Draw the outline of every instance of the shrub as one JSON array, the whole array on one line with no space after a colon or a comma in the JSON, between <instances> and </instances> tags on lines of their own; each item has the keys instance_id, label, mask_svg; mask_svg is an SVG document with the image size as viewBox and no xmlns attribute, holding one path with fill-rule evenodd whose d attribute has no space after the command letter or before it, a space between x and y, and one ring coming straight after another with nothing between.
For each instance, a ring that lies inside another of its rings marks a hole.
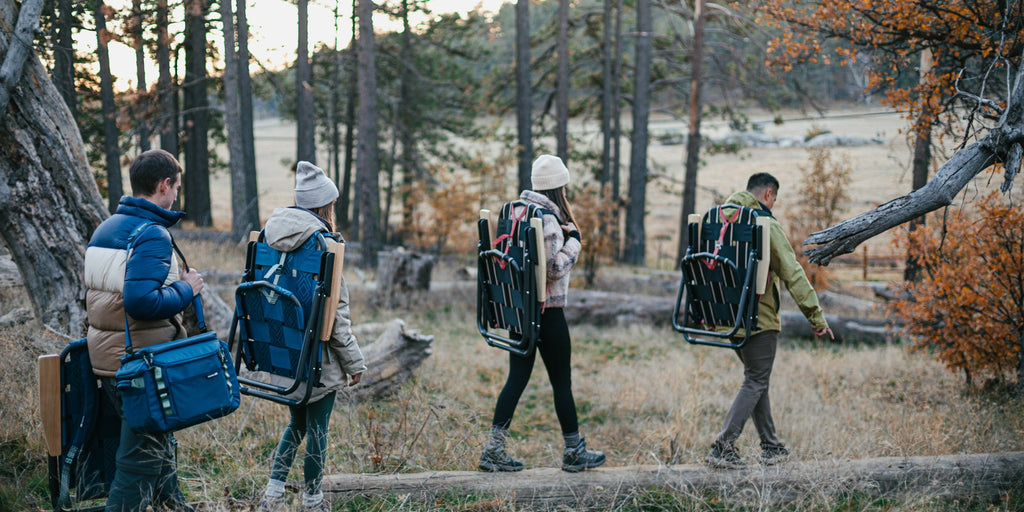
<instances>
[{"instance_id":1,"label":"shrub","mask_svg":"<svg viewBox=\"0 0 1024 512\"><path fill-rule=\"evenodd\" d=\"M936 357L952 370L963 371L969 385L974 374L986 373L999 378L1016 368L1018 392L1024 385L1024 356L1021 349L1024 336L1024 212L1019 206L1007 204L994 193L982 199L974 213L958 212L924 228L901 234L895 242L907 247L910 256L919 259L923 274L920 282L899 285L902 299L891 306L893 312L905 322L907 331L913 338L913 348L934 350Z\"/></svg>"}]
</instances>

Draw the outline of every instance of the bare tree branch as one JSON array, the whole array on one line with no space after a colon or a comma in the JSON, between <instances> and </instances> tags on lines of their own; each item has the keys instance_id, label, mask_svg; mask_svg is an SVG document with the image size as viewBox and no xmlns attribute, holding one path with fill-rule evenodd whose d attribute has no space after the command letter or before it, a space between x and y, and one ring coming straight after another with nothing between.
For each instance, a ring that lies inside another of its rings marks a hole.
<instances>
[{"instance_id":1,"label":"bare tree branch","mask_svg":"<svg viewBox=\"0 0 1024 512\"><path fill-rule=\"evenodd\" d=\"M1002 188L1004 192L1009 190L1014 176L1021 164L1024 129L1024 64L1017 69L1014 85L999 121L984 138L957 151L922 188L883 204L874 209L810 235L803 243L812 247L804 251L810 262L826 265L835 257L852 252L861 243L893 227L950 204L957 194L978 174L992 165L1003 161L1007 167Z\"/></svg>"},{"instance_id":2,"label":"bare tree branch","mask_svg":"<svg viewBox=\"0 0 1024 512\"><path fill-rule=\"evenodd\" d=\"M7 53L0 70L0 117L4 114L10 99L11 91L21 79L23 66L32 49L32 42L39 25L39 21L44 0L26 0L22 4L12 39L7 47Z\"/></svg>"}]
</instances>

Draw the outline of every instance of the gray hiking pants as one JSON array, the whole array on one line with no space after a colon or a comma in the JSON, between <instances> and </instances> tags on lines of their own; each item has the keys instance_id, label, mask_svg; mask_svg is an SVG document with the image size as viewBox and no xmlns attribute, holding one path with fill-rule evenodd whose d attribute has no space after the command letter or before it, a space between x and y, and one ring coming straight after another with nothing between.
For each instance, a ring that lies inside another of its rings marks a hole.
<instances>
[{"instance_id":1,"label":"gray hiking pants","mask_svg":"<svg viewBox=\"0 0 1024 512\"><path fill-rule=\"evenodd\" d=\"M122 419L120 440L117 452L117 470L109 491L105 512L115 512L144 511L151 504L156 511L164 507L174 511L189 512L193 510L186 502L179 485L176 469L176 443L171 433L151 434L131 430L125 422L119 393L114 378L105 377L101 379L103 390L114 404Z\"/></svg>"},{"instance_id":2,"label":"gray hiking pants","mask_svg":"<svg viewBox=\"0 0 1024 512\"><path fill-rule=\"evenodd\" d=\"M748 417L752 419L759 436L762 448L775 447L780 445L772 418L769 396L769 386L779 335L779 331L765 331L752 336L744 346L735 350L744 366L744 380L727 414L721 431L716 441L722 447L732 447L742 431Z\"/></svg>"}]
</instances>

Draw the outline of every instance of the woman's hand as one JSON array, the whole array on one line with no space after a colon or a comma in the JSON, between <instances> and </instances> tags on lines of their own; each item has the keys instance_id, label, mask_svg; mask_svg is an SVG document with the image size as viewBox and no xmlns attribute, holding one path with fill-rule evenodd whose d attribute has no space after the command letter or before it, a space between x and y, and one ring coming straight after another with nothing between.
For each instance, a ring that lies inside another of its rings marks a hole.
<instances>
[{"instance_id":1,"label":"woman's hand","mask_svg":"<svg viewBox=\"0 0 1024 512\"><path fill-rule=\"evenodd\" d=\"M348 386L350 387L355 385L359 383L361 380L363 374L361 373L357 373L359 374L350 375L349 378Z\"/></svg>"}]
</instances>

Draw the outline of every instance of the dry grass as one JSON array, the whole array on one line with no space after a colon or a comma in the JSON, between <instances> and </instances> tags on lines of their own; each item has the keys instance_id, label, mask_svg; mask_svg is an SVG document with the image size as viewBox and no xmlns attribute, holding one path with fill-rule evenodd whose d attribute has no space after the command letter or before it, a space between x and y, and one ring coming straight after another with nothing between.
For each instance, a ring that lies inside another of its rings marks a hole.
<instances>
[{"instance_id":1,"label":"dry grass","mask_svg":"<svg viewBox=\"0 0 1024 512\"><path fill-rule=\"evenodd\" d=\"M780 344L771 397L780 438L794 449L796 460L812 460L1024 450L1024 403L1000 393L965 389L961 379L924 354L909 354L900 346L843 346L786 339ZM339 400L331 424L328 473L347 473L474 469L506 371L506 353L486 346L474 328L472 294L445 294L443 301L423 301L406 310L388 311L372 306L360 284L373 277L346 267L356 323L403 317L410 327L435 335L434 351L407 386L389 401L356 405ZM741 365L731 351L688 345L672 330L639 325L602 328L576 324L572 327L575 394L583 431L591 446L606 451L611 465L701 462L741 381ZM268 476L271 455L288 417L284 407L246 397L238 411L226 418L179 432L179 465L183 487L190 500L217 502L216 508L229 508L227 496L247 503L257 497ZM0 470L0 511L47 506L45 453L36 403L35 357L64 343L30 325L0 332ZM659 294L675 294L663 285L674 258L680 196L672 182L682 177L681 146L651 146L657 178L649 189L648 269L604 269L601 279L609 287ZM886 136L888 144L844 151L853 166L852 214L908 191L907 149L898 130L900 119L891 115L820 123L842 134ZM750 172L772 171L791 192L807 155L803 149L750 149L739 155L708 156L701 171L698 208L708 207L714 198L741 188ZM561 454L561 438L544 369L538 367L513 420L510 449L530 467L555 466ZM261 141L261 208L264 220L275 206L290 204L291 176L280 156L295 154L290 144ZM181 240L192 265L199 269L239 270L245 250L239 245ZM632 510L722 510L713 497L674 495L653 490L623 507ZM878 503L810 497L792 510L932 510L932 505ZM436 510L510 510L509 505L483 497L448 496ZM347 510L419 510L421 506L396 499L345 504ZM0 288L0 314L27 303L23 290ZM738 447L749 458L759 453L753 427L749 425ZM215 202L215 228L226 229L225 201ZM294 134L287 124L264 127L263 135ZM768 130L808 130L813 121L799 121ZM887 253L885 237L870 243L872 254ZM836 273L839 280L858 279L859 270ZM649 285L638 286L634 274L650 275ZM220 179L216 178L212 190L230 190ZM449 280L449 269L434 274L436 280ZM290 475L294 482L302 478L298 464ZM780 204L797 199L783 195ZM662 124L652 131L672 129Z\"/></svg>"},{"instance_id":2,"label":"dry grass","mask_svg":"<svg viewBox=\"0 0 1024 512\"><path fill-rule=\"evenodd\" d=\"M813 460L1012 451L1024 449L1024 406L1020 401L993 393L965 390L961 380L924 355L907 353L901 346L853 347L787 339L780 345L772 393L776 421L781 438L794 449L797 460ZM574 325L574 389L583 431L592 446L608 453L609 465L699 463L713 440L741 378L741 366L732 351L688 345L673 331L638 325L608 328ZM331 425L328 473L398 472L473 469L506 371L506 353L486 346L473 327L471 294L454 295L446 306L419 304L406 311L381 311L364 304L367 295L353 288L355 321L402 317L413 327L436 336L433 352L409 384L391 400L355 405L339 400ZM247 397L238 411L228 417L178 433L182 485L190 499L225 503L226 496L245 501L254 499L265 484L274 447L288 417L284 407ZM7 357L0 359L0 509L18 509L47 502L45 454L37 413L34 363L37 343L47 335L23 327L0 334L0 348ZM531 468L558 465L562 444L544 369L538 367L514 418L509 448ZM759 449L750 425L740 440L739 451L751 458ZM491 509L484 498L480 503L455 500L444 510ZM672 510L688 509L653 491L647 498ZM384 509L416 510L395 504L378 503ZM290 475L294 482L302 478L298 464ZM3 291L3 305L12 306L9 290ZM192 253L216 258L213 249ZM820 509L821 503L801 509Z\"/></svg>"}]
</instances>

